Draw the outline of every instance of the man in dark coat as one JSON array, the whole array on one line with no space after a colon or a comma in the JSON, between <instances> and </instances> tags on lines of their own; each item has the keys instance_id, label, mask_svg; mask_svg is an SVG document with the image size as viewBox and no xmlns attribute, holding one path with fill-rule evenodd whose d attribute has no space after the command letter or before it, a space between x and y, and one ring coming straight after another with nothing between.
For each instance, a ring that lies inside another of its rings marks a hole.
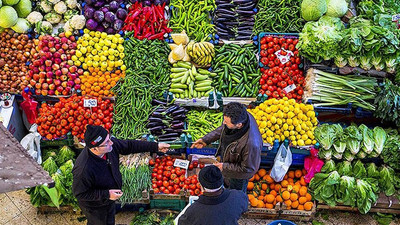
<instances>
[{"instance_id":1,"label":"man in dark coat","mask_svg":"<svg viewBox=\"0 0 400 225\"><path fill-rule=\"evenodd\" d=\"M248 199L246 194L241 191L237 190L223 189L223 179L222 174L218 167L211 165L203 168L199 174L199 181L202 187L203 195L199 196L199 199L189 206L184 213L178 220L178 225L237 225L240 217L248 208Z\"/></svg>"},{"instance_id":2,"label":"man in dark coat","mask_svg":"<svg viewBox=\"0 0 400 225\"><path fill-rule=\"evenodd\" d=\"M119 140L110 136L107 130L100 126L96 126L88 125L85 134L84 139L86 146L76 160L73 170L73 183L72 188L74 196L77 198L79 205L88 221L87 225L108 225L115 224L115 200L119 199L123 194L121 190L122 186L122 176L119 169L119 154L123 155L142 152L155 152L160 151L165 152L169 149L169 144L132 140Z\"/></svg>"},{"instance_id":3,"label":"man in dark coat","mask_svg":"<svg viewBox=\"0 0 400 225\"><path fill-rule=\"evenodd\" d=\"M222 125L202 138L193 143L192 148L202 148L215 141L219 140L219 146L215 155L222 155L222 163L215 163L216 166L221 169L223 175L227 182L227 188L241 190L246 193L247 189L248 180L258 171L261 159L261 152L263 144L262 138L256 121L252 115L247 112L246 108L242 103L232 102L224 106L223 114L224 118Z\"/></svg>"}]
</instances>

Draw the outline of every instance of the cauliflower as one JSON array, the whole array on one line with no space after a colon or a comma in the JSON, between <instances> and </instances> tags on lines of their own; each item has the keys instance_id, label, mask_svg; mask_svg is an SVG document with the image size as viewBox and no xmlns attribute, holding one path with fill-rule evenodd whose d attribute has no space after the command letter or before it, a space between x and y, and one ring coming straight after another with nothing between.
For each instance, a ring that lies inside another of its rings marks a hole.
<instances>
[{"instance_id":1,"label":"cauliflower","mask_svg":"<svg viewBox=\"0 0 400 225\"><path fill-rule=\"evenodd\" d=\"M78 15L80 13L78 12L80 11L76 10L69 9L69 11L68 9L64 15L64 21L67 21L71 19L74 15Z\"/></svg>"},{"instance_id":2,"label":"cauliflower","mask_svg":"<svg viewBox=\"0 0 400 225\"><path fill-rule=\"evenodd\" d=\"M43 15L40 13L36 11L34 11L30 13L27 17L28 22L32 24L36 24L38 22L43 20Z\"/></svg>"},{"instance_id":3,"label":"cauliflower","mask_svg":"<svg viewBox=\"0 0 400 225\"><path fill-rule=\"evenodd\" d=\"M64 2L61 2L57 3L54 7L54 9L57 13L62 15L63 14L67 11L67 7L65 3Z\"/></svg>"},{"instance_id":4,"label":"cauliflower","mask_svg":"<svg viewBox=\"0 0 400 225\"><path fill-rule=\"evenodd\" d=\"M62 16L53 12L49 13L44 16L44 19L52 24L57 24L61 21L62 17Z\"/></svg>"},{"instance_id":5,"label":"cauliflower","mask_svg":"<svg viewBox=\"0 0 400 225\"><path fill-rule=\"evenodd\" d=\"M67 21L64 26L64 28L63 26L64 32L69 32L73 33L73 29L70 25L70 21Z\"/></svg>"},{"instance_id":6,"label":"cauliflower","mask_svg":"<svg viewBox=\"0 0 400 225\"><path fill-rule=\"evenodd\" d=\"M41 34L51 34L53 30L52 24L47 21L39 21L36 25L35 32Z\"/></svg>"},{"instance_id":7,"label":"cauliflower","mask_svg":"<svg viewBox=\"0 0 400 225\"><path fill-rule=\"evenodd\" d=\"M61 1L59 0L49 0L50 3L53 4L53 5L58 3L59 2Z\"/></svg>"},{"instance_id":8,"label":"cauliflower","mask_svg":"<svg viewBox=\"0 0 400 225\"><path fill-rule=\"evenodd\" d=\"M66 0L66 2L67 6L71 9L75 9L77 6L78 5L77 0Z\"/></svg>"},{"instance_id":9,"label":"cauliflower","mask_svg":"<svg viewBox=\"0 0 400 225\"><path fill-rule=\"evenodd\" d=\"M40 7L43 12L46 13L50 12L53 8L51 3L50 2L46 0L42 0L40 3Z\"/></svg>"},{"instance_id":10,"label":"cauliflower","mask_svg":"<svg viewBox=\"0 0 400 225\"><path fill-rule=\"evenodd\" d=\"M86 21L85 17L83 16L85 15L74 15L69 22L70 22L70 26L74 29L78 29L76 30L82 29L84 28Z\"/></svg>"}]
</instances>

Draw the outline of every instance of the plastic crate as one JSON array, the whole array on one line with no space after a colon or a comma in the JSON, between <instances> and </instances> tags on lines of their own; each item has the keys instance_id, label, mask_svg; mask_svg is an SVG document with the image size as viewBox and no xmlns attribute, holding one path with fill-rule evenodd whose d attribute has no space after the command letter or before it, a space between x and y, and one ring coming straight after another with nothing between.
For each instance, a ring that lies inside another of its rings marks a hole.
<instances>
[{"instance_id":1,"label":"plastic crate","mask_svg":"<svg viewBox=\"0 0 400 225\"><path fill-rule=\"evenodd\" d=\"M167 209L171 210L180 211L186 207L186 201L184 200L166 199L153 199L155 200L150 200L150 208L153 209Z\"/></svg>"},{"instance_id":2,"label":"plastic crate","mask_svg":"<svg viewBox=\"0 0 400 225\"><path fill-rule=\"evenodd\" d=\"M356 110L355 114L355 118L369 118L373 117L373 112L371 111L364 110L363 108L359 107Z\"/></svg>"},{"instance_id":3,"label":"plastic crate","mask_svg":"<svg viewBox=\"0 0 400 225\"><path fill-rule=\"evenodd\" d=\"M217 151L217 149L215 148L204 148L200 149L196 148L187 148L186 152L188 156L189 155L191 154L204 155L215 155Z\"/></svg>"},{"instance_id":4,"label":"plastic crate","mask_svg":"<svg viewBox=\"0 0 400 225\"><path fill-rule=\"evenodd\" d=\"M320 107L314 107L314 110L316 113L327 112L342 114L351 114L352 112L352 103L348 103L347 105L340 107L324 107L318 106ZM311 100L310 100L306 102L308 103L306 104L313 104Z\"/></svg>"},{"instance_id":5,"label":"plastic crate","mask_svg":"<svg viewBox=\"0 0 400 225\"><path fill-rule=\"evenodd\" d=\"M52 140L46 140L42 138L40 142L41 147L58 147L67 146L71 147L74 145L74 141L72 135L70 134L68 134L63 137L58 139Z\"/></svg>"}]
</instances>

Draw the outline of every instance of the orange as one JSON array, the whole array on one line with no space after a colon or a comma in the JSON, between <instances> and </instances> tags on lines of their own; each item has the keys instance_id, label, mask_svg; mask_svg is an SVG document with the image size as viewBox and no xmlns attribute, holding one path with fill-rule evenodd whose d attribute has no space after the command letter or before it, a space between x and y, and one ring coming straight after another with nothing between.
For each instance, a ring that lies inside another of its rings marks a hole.
<instances>
[{"instance_id":1,"label":"orange","mask_svg":"<svg viewBox=\"0 0 400 225\"><path fill-rule=\"evenodd\" d=\"M287 206L291 206L292 202L291 200L287 200L283 202L285 203L284 204Z\"/></svg>"},{"instance_id":2,"label":"orange","mask_svg":"<svg viewBox=\"0 0 400 225\"><path fill-rule=\"evenodd\" d=\"M290 196L290 200L293 201L297 201L298 199L298 195L295 193L291 193Z\"/></svg>"},{"instance_id":3,"label":"orange","mask_svg":"<svg viewBox=\"0 0 400 225\"><path fill-rule=\"evenodd\" d=\"M248 182L247 189L248 190L253 190L254 186L254 183L252 182Z\"/></svg>"},{"instance_id":4,"label":"orange","mask_svg":"<svg viewBox=\"0 0 400 225\"><path fill-rule=\"evenodd\" d=\"M274 205L272 204L267 203L266 205L265 203L265 208L269 209L273 209Z\"/></svg>"},{"instance_id":5,"label":"orange","mask_svg":"<svg viewBox=\"0 0 400 225\"><path fill-rule=\"evenodd\" d=\"M281 182L281 186L285 188L288 186L289 182L287 180L284 180Z\"/></svg>"},{"instance_id":6,"label":"orange","mask_svg":"<svg viewBox=\"0 0 400 225\"><path fill-rule=\"evenodd\" d=\"M299 204L297 208L299 210L304 210L304 205L300 204Z\"/></svg>"},{"instance_id":7,"label":"orange","mask_svg":"<svg viewBox=\"0 0 400 225\"><path fill-rule=\"evenodd\" d=\"M299 184L295 184L293 187L292 192L294 193L298 193L301 187L301 185Z\"/></svg>"},{"instance_id":8,"label":"orange","mask_svg":"<svg viewBox=\"0 0 400 225\"><path fill-rule=\"evenodd\" d=\"M275 198L277 196L277 192L275 190L271 190L269 194L273 195Z\"/></svg>"},{"instance_id":9,"label":"orange","mask_svg":"<svg viewBox=\"0 0 400 225\"><path fill-rule=\"evenodd\" d=\"M307 193L305 197L306 197L307 201L311 201L312 199L312 198L311 194Z\"/></svg>"},{"instance_id":10,"label":"orange","mask_svg":"<svg viewBox=\"0 0 400 225\"><path fill-rule=\"evenodd\" d=\"M294 178L295 176L295 175L294 171L289 171L287 174L289 178Z\"/></svg>"},{"instance_id":11,"label":"orange","mask_svg":"<svg viewBox=\"0 0 400 225\"><path fill-rule=\"evenodd\" d=\"M284 180L287 180L288 179L288 175L287 174L284 176Z\"/></svg>"},{"instance_id":12,"label":"orange","mask_svg":"<svg viewBox=\"0 0 400 225\"><path fill-rule=\"evenodd\" d=\"M258 200L256 198L252 198L254 199L250 200L250 203L252 207L256 207L258 203Z\"/></svg>"},{"instance_id":13,"label":"orange","mask_svg":"<svg viewBox=\"0 0 400 225\"><path fill-rule=\"evenodd\" d=\"M305 197L300 197L299 200L299 204L301 204L301 205L306 203L307 202L307 198Z\"/></svg>"},{"instance_id":14,"label":"orange","mask_svg":"<svg viewBox=\"0 0 400 225\"><path fill-rule=\"evenodd\" d=\"M266 195L266 191L265 190L261 190L260 193L260 195L265 196Z\"/></svg>"},{"instance_id":15,"label":"orange","mask_svg":"<svg viewBox=\"0 0 400 225\"><path fill-rule=\"evenodd\" d=\"M276 184L274 190L275 188L275 192L276 190L279 194L280 193L281 185L280 184Z\"/></svg>"},{"instance_id":16,"label":"orange","mask_svg":"<svg viewBox=\"0 0 400 225\"><path fill-rule=\"evenodd\" d=\"M266 195L265 199L266 203L273 203L275 199L275 196L271 194L267 194L269 195Z\"/></svg>"},{"instance_id":17,"label":"orange","mask_svg":"<svg viewBox=\"0 0 400 225\"><path fill-rule=\"evenodd\" d=\"M265 205L263 201L258 201L257 208L264 208Z\"/></svg>"},{"instance_id":18,"label":"orange","mask_svg":"<svg viewBox=\"0 0 400 225\"><path fill-rule=\"evenodd\" d=\"M270 184L270 188L271 190L275 190L275 183L271 183L273 184Z\"/></svg>"},{"instance_id":19,"label":"orange","mask_svg":"<svg viewBox=\"0 0 400 225\"><path fill-rule=\"evenodd\" d=\"M292 208L297 208L299 206L299 202L297 201L293 201L291 205Z\"/></svg>"},{"instance_id":20,"label":"orange","mask_svg":"<svg viewBox=\"0 0 400 225\"><path fill-rule=\"evenodd\" d=\"M304 205L304 209L308 211L312 211L311 210L313 206L313 203L311 202L306 202Z\"/></svg>"},{"instance_id":21,"label":"orange","mask_svg":"<svg viewBox=\"0 0 400 225\"><path fill-rule=\"evenodd\" d=\"M274 182L274 181L271 176L267 174L268 175L263 176L263 180L264 180L269 184L275 183Z\"/></svg>"},{"instance_id":22,"label":"orange","mask_svg":"<svg viewBox=\"0 0 400 225\"><path fill-rule=\"evenodd\" d=\"M289 200L290 198L290 193L288 191L284 191L282 194L282 199L285 200Z\"/></svg>"},{"instance_id":23,"label":"orange","mask_svg":"<svg viewBox=\"0 0 400 225\"><path fill-rule=\"evenodd\" d=\"M288 180L287 180L289 184L294 185L294 179L292 178L288 178Z\"/></svg>"},{"instance_id":24,"label":"orange","mask_svg":"<svg viewBox=\"0 0 400 225\"><path fill-rule=\"evenodd\" d=\"M307 185L305 181L303 175L300 179L300 183L302 186L306 186Z\"/></svg>"},{"instance_id":25,"label":"orange","mask_svg":"<svg viewBox=\"0 0 400 225\"><path fill-rule=\"evenodd\" d=\"M250 201L255 198L253 195L249 194L248 193L248 197L249 201Z\"/></svg>"},{"instance_id":26,"label":"orange","mask_svg":"<svg viewBox=\"0 0 400 225\"><path fill-rule=\"evenodd\" d=\"M260 195L257 199L261 201L264 201L264 196Z\"/></svg>"},{"instance_id":27,"label":"orange","mask_svg":"<svg viewBox=\"0 0 400 225\"><path fill-rule=\"evenodd\" d=\"M259 175L257 174L255 174L254 177L256 181L259 181L260 179Z\"/></svg>"},{"instance_id":28,"label":"orange","mask_svg":"<svg viewBox=\"0 0 400 225\"><path fill-rule=\"evenodd\" d=\"M294 172L294 176L297 178L299 178L303 175L301 170L297 170Z\"/></svg>"},{"instance_id":29,"label":"orange","mask_svg":"<svg viewBox=\"0 0 400 225\"><path fill-rule=\"evenodd\" d=\"M281 196L279 194L276 198L276 201L279 202L283 202L283 200Z\"/></svg>"},{"instance_id":30,"label":"orange","mask_svg":"<svg viewBox=\"0 0 400 225\"><path fill-rule=\"evenodd\" d=\"M262 190L267 190L268 188L268 184L263 183L261 186Z\"/></svg>"},{"instance_id":31,"label":"orange","mask_svg":"<svg viewBox=\"0 0 400 225\"><path fill-rule=\"evenodd\" d=\"M307 173L308 172L304 169L302 169L302 174L304 177Z\"/></svg>"},{"instance_id":32,"label":"orange","mask_svg":"<svg viewBox=\"0 0 400 225\"><path fill-rule=\"evenodd\" d=\"M267 173L268 172L264 169L260 169L258 172L258 174L260 177L264 177Z\"/></svg>"},{"instance_id":33,"label":"orange","mask_svg":"<svg viewBox=\"0 0 400 225\"><path fill-rule=\"evenodd\" d=\"M249 180L249 182L253 182L255 178L254 179L254 174Z\"/></svg>"},{"instance_id":34,"label":"orange","mask_svg":"<svg viewBox=\"0 0 400 225\"><path fill-rule=\"evenodd\" d=\"M304 186L300 188L299 192L300 196L306 196L307 192L307 187Z\"/></svg>"}]
</instances>

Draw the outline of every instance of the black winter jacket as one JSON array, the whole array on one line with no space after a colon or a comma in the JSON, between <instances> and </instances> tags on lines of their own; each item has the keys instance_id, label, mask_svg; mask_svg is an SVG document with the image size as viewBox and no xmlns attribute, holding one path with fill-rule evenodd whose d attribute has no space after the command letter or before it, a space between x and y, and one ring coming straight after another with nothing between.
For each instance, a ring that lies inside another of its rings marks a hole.
<instances>
[{"instance_id":1,"label":"black winter jacket","mask_svg":"<svg viewBox=\"0 0 400 225\"><path fill-rule=\"evenodd\" d=\"M106 154L107 160L102 159L91 152L88 148L84 148L78 157L72 170L73 176L73 181L72 190L74 195L77 199L80 207L93 208L103 207L111 204L115 201L109 200L109 189L122 189L122 176L119 169L119 154L125 155L133 153L148 152L154 152L158 151L158 144L154 142L139 141L133 140L119 140L113 137L111 139L113 143L112 147L112 151Z\"/></svg>"},{"instance_id":2,"label":"black winter jacket","mask_svg":"<svg viewBox=\"0 0 400 225\"><path fill-rule=\"evenodd\" d=\"M237 225L242 213L248 210L248 198L244 192L236 190L226 189L218 196L207 196L201 195L198 200L188 207L184 214L180 217L178 221L178 225Z\"/></svg>"}]
</instances>

